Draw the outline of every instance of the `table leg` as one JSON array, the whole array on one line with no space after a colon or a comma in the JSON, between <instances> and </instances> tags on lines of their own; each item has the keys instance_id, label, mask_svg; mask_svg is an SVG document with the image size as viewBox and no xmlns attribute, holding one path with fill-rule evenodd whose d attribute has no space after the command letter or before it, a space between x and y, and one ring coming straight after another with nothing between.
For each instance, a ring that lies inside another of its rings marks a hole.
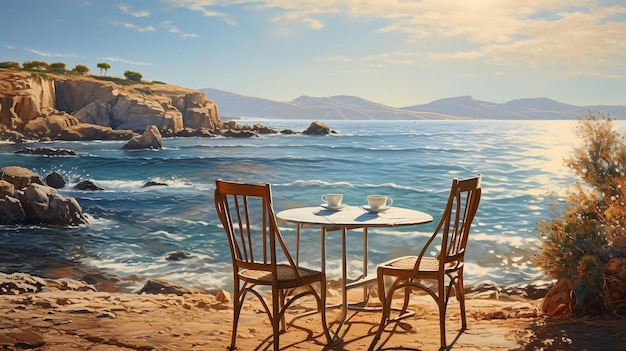
<instances>
[{"instance_id":1,"label":"table leg","mask_svg":"<svg viewBox=\"0 0 626 351\"><path fill-rule=\"evenodd\" d=\"M303 224L298 223L296 226L296 241L295 245L296 257L296 266L299 266L299 246L300 232L302 225Z\"/></svg>"}]
</instances>

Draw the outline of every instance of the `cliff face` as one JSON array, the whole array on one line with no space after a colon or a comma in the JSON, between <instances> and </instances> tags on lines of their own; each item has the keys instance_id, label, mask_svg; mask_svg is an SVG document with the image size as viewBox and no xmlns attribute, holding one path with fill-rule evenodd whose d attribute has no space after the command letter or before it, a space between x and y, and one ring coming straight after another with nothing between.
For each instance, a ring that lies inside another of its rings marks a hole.
<instances>
[{"instance_id":1,"label":"cliff face","mask_svg":"<svg viewBox=\"0 0 626 351\"><path fill-rule=\"evenodd\" d=\"M33 125L46 124L41 119L47 120L54 116L65 120L65 125L76 125L75 120L81 124L89 124L112 130L130 130L134 132L143 132L148 125L153 125L166 134L176 133L184 129L200 129L217 130L222 124L218 114L217 105L205 97L204 93L172 85L135 83L128 85L120 85L108 80L85 76L69 76L48 74L44 76L18 70L0 69L0 128L33 134ZM52 139L58 135L49 135Z\"/></svg>"}]
</instances>

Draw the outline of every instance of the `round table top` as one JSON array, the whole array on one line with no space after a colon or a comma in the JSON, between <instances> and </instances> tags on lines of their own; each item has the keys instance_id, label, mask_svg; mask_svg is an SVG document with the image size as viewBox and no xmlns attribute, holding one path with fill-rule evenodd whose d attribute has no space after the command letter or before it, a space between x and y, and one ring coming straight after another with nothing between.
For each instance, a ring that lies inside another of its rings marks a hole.
<instances>
[{"instance_id":1,"label":"round table top","mask_svg":"<svg viewBox=\"0 0 626 351\"><path fill-rule=\"evenodd\" d=\"M425 212L399 207L390 207L385 210L377 212L371 212L360 206L354 206L346 205L337 210L328 209L321 206L295 208L282 211L275 215L279 220L302 224L310 224L328 227L360 228L364 227L384 227L422 224L432 222L433 217Z\"/></svg>"}]
</instances>

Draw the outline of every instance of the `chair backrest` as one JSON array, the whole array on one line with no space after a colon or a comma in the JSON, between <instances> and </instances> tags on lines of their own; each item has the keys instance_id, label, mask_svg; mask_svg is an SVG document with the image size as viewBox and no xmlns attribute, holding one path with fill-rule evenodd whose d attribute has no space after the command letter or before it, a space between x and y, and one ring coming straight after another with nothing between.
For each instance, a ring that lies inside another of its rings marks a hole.
<instances>
[{"instance_id":1,"label":"chair backrest","mask_svg":"<svg viewBox=\"0 0 626 351\"><path fill-rule=\"evenodd\" d=\"M294 262L287 249L278 228L272 204L271 184L248 184L216 180L216 187L214 198L217 213L228 237L234 269L247 269L262 270L275 273L277 261L288 261L297 275Z\"/></svg>"},{"instance_id":2,"label":"chair backrest","mask_svg":"<svg viewBox=\"0 0 626 351\"><path fill-rule=\"evenodd\" d=\"M441 246L438 258L441 267L448 265L448 268L455 265L461 265L464 259L468 238L473 220L477 212L481 196L481 183L482 175L480 173L475 177L461 180L453 179L447 203L437 228L432 236L422 250L418 263L429 248L428 248L435 238L441 235Z\"/></svg>"}]
</instances>

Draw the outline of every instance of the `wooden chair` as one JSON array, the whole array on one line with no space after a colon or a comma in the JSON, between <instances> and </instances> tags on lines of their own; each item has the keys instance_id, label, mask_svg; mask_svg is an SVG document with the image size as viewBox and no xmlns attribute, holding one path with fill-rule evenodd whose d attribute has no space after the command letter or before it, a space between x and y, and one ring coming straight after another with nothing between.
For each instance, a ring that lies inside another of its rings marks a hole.
<instances>
[{"instance_id":1,"label":"wooden chair","mask_svg":"<svg viewBox=\"0 0 626 351\"><path fill-rule=\"evenodd\" d=\"M226 233L230 246L233 268L234 312L230 350L236 349L237 326L246 295L250 292L260 300L270 320L273 331L273 350L279 350L279 335L285 328L285 313L289 306L301 297L311 295L315 298L318 310L321 314L323 330L329 343L331 339L326 321L325 307L326 301L326 279L324 274L318 271L297 266L288 251L277 225L272 203L271 188L269 184L260 185L229 182L217 180L214 198L217 213ZM271 289L271 308L266 302L262 293L262 287ZM313 283L319 283L319 294L314 287ZM286 298L289 293L294 293L286 303ZM300 287L304 289L292 290Z\"/></svg>"},{"instance_id":2,"label":"wooden chair","mask_svg":"<svg viewBox=\"0 0 626 351\"><path fill-rule=\"evenodd\" d=\"M368 350L374 350L387 324L413 314L407 311L411 289L420 289L426 292L437 302L439 313L441 350L447 347L445 317L447 304L453 290L460 305L461 317L461 333L467 328L466 318L463 280L464 258L471 225L479 205L481 194L481 174L473 178L463 180L453 179L447 203L439 224L433 234L417 256L406 256L393 259L378 265L377 272L379 296L382 303L382 318L376 334ZM394 292L404 288L404 302L398 317L390 320ZM385 290L385 280L388 276L394 278L389 288ZM433 280L437 283L431 287L423 284L423 280ZM426 254L435 251L440 252L433 257L427 257ZM441 245L440 249L436 248L437 243Z\"/></svg>"}]
</instances>

